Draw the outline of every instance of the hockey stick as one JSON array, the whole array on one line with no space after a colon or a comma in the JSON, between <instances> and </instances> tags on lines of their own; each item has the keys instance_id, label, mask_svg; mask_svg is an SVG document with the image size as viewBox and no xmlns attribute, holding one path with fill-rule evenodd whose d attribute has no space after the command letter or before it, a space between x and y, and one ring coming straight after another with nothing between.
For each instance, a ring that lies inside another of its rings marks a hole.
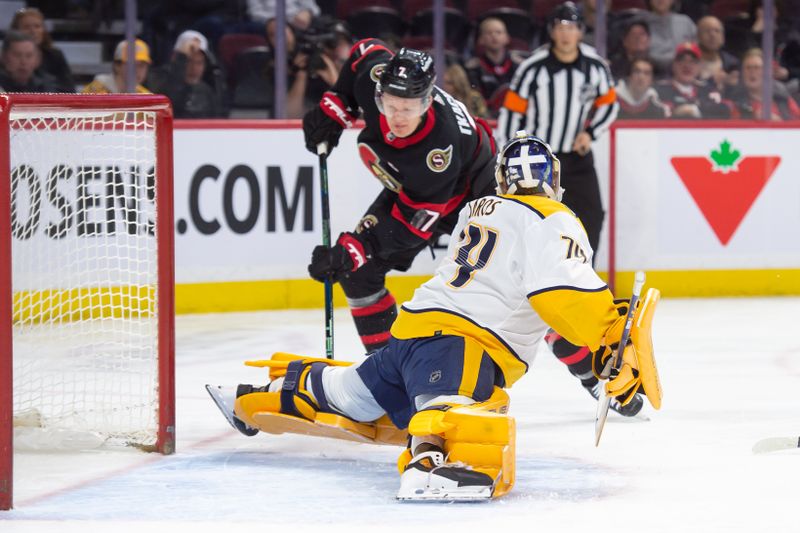
<instances>
[{"instance_id":1,"label":"hockey stick","mask_svg":"<svg viewBox=\"0 0 800 533\"><path fill-rule=\"evenodd\" d=\"M322 219L322 234L323 245L327 247L331 247L330 222L330 215L328 189L328 176L327 163L328 147L327 143L323 142L317 145L317 152L319 160ZM334 345L333 340L334 329L333 318L333 281L329 278L324 281L325 313L326 359L333 359L333 349Z\"/></svg>"},{"instance_id":2,"label":"hockey stick","mask_svg":"<svg viewBox=\"0 0 800 533\"><path fill-rule=\"evenodd\" d=\"M753 453L758 454L767 453L784 450L800 448L800 437L773 437L760 440L752 448Z\"/></svg>"},{"instance_id":3,"label":"hockey stick","mask_svg":"<svg viewBox=\"0 0 800 533\"><path fill-rule=\"evenodd\" d=\"M635 308L640 296L641 290L645 282L645 273L641 271L636 271L633 288L633 292L631 297L625 323L618 347L617 351L607 362L601 374L600 379L607 382L610 377L612 370L619 370L622 365L622 355L628 340L633 323ZM607 417L611 399L606 392L605 383L600 388L595 425L595 445L598 446Z\"/></svg>"}]
</instances>

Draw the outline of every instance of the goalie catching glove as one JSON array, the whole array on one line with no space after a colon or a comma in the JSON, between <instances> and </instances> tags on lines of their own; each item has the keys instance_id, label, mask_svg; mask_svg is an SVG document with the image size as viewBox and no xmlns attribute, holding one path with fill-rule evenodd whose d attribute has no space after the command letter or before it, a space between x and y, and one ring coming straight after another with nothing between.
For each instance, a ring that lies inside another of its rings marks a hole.
<instances>
[{"instance_id":1,"label":"goalie catching glove","mask_svg":"<svg viewBox=\"0 0 800 533\"><path fill-rule=\"evenodd\" d=\"M316 154L318 145L323 142L327 144L329 153L337 145L343 129L352 126L357 117L357 112L346 105L340 95L331 91L326 91L319 104L304 115L303 120L303 128L307 149Z\"/></svg>"},{"instance_id":2,"label":"goalie catching glove","mask_svg":"<svg viewBox=\"0 0 800 533\"><path fill-rule=\"evenodd\" d=\"M357 235L347 232L340 235L335 245L331 247L320 245L313 249L311 262L308 267L308 272L313 279L322 282L329 280L337 282L348 273L355 271L364 266L370 258L367 244L361 241Z\"/></svg>"},{"instance_id":3,"label":"goalie catching glove","mask_svg":"<svg viewBox=\"0 0 800 533\"><path fill-rule=\"evenodd\" d=\"M623 406L629 404L637 394L645 394L654 408L660 409L662 392L654 357L651 336L652 320L656 305L660 297L660 292L650 288L642 304L635 309L630 336L622 353L621 365L619 369L612 369L608 381L605 385L607 394L617 398ZM629 305L628 300L614 300L620 316L607 331L602 344L592 355L593 371L598 379L603 379L602 374L608 362L619 349L619 344L625 324Z\"/></svg>"}]
</instances>

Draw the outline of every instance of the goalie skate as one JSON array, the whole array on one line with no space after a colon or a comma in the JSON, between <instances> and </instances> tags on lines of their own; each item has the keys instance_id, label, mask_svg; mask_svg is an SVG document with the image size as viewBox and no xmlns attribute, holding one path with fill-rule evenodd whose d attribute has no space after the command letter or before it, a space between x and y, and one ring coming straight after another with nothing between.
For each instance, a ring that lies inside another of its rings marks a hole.
<instances>
[{"instance_id":1,"label":"goalie skate","mask_svg":"<svg viewBox=\"0 0 800 533\"><path fill-rule=\"evenodd\" d=\"M234 404L235 400L240 394L240 387L247 387L251 389L249 385L240 385L235 389L231 387L214 386L208 384L204 386L214 402L231 426L241 433L247 436L254 436L260 431L256 428L250 427L234 415Z\"/></svg>"},{"instance_id":2,"label":"goalie skate","mask_svg":"<svg viewBox=\"0 0 800 533\"><path fill-rule=\"evenodd\" d=\"M432 451L417 455L406 467L401 477L401 485L396 498L402 501L461 501L465 502L490 500L493 494L494 483L491 477L484 473L475 471L465 465L457 464L445 464L443 453Z\"/></svg>"}]
</instances>

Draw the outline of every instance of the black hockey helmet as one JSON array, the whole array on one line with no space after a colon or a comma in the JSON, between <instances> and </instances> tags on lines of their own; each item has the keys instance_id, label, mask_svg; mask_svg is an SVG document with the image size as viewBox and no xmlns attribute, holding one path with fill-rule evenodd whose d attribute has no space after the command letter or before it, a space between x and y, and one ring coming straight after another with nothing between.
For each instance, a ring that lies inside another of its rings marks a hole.
<instances>
[{"instance_id":1,"label":"black hockey helmet","mask_svg":"<svg viewBox=\"0 0 800 533\"><path fill-rule=\"evenodd\" d=\"M433 58L425 52L406 48L401 48L399 52L386 64L379 78L378 84L382 92L404 98L426 98L430 96L436 77L435 70L433 64Z\"/></svg>"},{"instance_id":2,"label":"black hockey helmet","mask_svg":"<svg viewBox=\"0 0 800 533\"><path fill-rule=\"evenodd\" d=\"M552 10L547 19L548 26L548 30L552 30L556 22L564 21L573 23L583 30L584 26L584 23L581 11L573 1L567 1L557 6Z\"/></svg>"}]
</instances>

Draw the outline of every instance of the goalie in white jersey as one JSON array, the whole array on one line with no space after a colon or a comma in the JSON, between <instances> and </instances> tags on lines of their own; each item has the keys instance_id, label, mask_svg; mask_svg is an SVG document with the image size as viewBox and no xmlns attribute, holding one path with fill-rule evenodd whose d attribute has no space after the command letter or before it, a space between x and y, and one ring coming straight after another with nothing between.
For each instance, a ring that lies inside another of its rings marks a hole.
<instances>
[{"instance_id":1,"label":"goalie in white jersey","mask_svg":"<svg viewBox=\"0 0 800 533\"><path fill-rule=\"evenodd\" d=\"M373 353L358 365L292 356L288 362L263 362L272 368L273 381L265 387L240 386L237 392L209 386L209 391L232 425L244 433L277 432L270 424L285 424L287 415L331 428L330 416L323 425L318 413L342 415L352 422L374 423L374 441L380 441L380 419L385 414L397 428L409 430L410 445L397 464L401 473L400 499L476 499L501 495L512 488L514 476L514 421L507 415L508 397L503 389L511 386L525 374L550 326L575 345L586 346L592 352L595 371L598 375L621 337L627 306L615 303L605 283L593 271L587 234L574 214L560 202L559 163L545 143L520 131L499 153L497 167L498 194L471 201L463 208L447 254L432 279L417 289L411 301L405 303L393 325L389 344ZM624 405L643 393L660 401L660 391L640 378L639 369L653 361L639 361L634 350L626 350L620 376L607 382L607 389ZM331 434L293 428L285 430L327 435ZM260 417L266 410L281 416Z\"/></svg>"}]
</instances>

